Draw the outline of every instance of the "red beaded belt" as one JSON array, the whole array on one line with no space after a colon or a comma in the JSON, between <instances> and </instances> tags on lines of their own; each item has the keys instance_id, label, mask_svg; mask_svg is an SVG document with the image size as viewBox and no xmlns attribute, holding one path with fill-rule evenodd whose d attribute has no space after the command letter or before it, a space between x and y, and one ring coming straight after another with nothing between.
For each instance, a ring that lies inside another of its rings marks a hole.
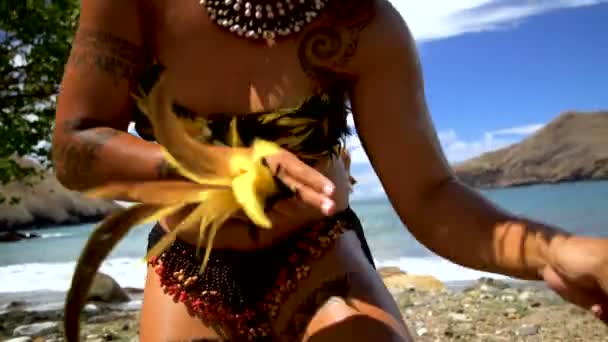
<instances>
[{"instance_id":1,"label":"red beaded belt","mask_svg":"<svg viewBox=\"0 0 608 342\"><path fill-rule=\"evenodd\" d=\"M200 260L196 253L195 247L178 240L157 258L153 258L149 263L160 277L163 290L185 305L208 326L226 329L237 337L255 341L271 340L270 320L277 317L281 304L290 293L296 290L298 281L309 276L311 260L321 257L333 244L336 239L347 229L357 229L358 221L349 220L350 211L345 218L340 218L340 214L319 223L298 233L294 237L268 249L251 252L214 250L211 254L208 267L203 273L199 274Z\"/></svg>"}]
</instances>

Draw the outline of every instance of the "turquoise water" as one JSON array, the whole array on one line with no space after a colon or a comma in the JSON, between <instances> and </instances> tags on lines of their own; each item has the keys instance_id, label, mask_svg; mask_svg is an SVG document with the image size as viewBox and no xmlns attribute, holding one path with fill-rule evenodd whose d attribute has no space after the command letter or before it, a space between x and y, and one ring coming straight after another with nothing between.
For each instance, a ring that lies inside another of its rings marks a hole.
<instances>
[{"instance_id":1,"label":"turquoise water","mask_svg":"<svg viewBox=\"0 0 608 342\"><path fill-rule=\"evenodd\" d=\"M608 182L585 182L554 185L541 185L491 190L480 191L485 197L497 205L516 214L558 226L570 232L591 236L599 236L608 237ZM379 259L391 259L404 256L413 257L422 257L435 255L420 244L410 235L386 200L377 200L373 201L362 201L353 205L360 216L375 256Z\"/></svg>"},{"instance_id":2,"label":"turquoise water","mask_svg":"<svg viewBox=\"0 0 608 342\"><path fill-rule=\"evenodd\" d=\"M480 191L494 203L517 214L559 226L569 231L585 235L608 237L608 182L582 182L556 185L543 185L484 191ZM16 288L39 289L63 289L67 286L75 260L94 225L61 227L39 231L45 238L0 245L0 280L11 279L11 284L0 285L0 293ZM464 270L438 257L416 241L407 231L385 198L354 202L353 207L360 217L375 258L381 265L397 265L409 271L415 270L433 274L441 279L458 280L462 277L476 277L480 274ZM111 255L111 260L103 265L107 272L124 280L120 283L135 287L142 281L145 268L141 260L144 253L150 225L138 227L131 231Z\"/></svg>"}]
</instances>

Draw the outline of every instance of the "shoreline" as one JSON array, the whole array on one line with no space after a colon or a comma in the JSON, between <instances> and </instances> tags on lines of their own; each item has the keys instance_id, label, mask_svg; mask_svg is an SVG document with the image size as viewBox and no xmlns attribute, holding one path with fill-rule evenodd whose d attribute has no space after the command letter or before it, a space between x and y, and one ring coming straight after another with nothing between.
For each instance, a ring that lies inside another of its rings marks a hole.
<instances>
[{"instance_id":1,"label":"shoreline","mask_svg":"<svg viewBox=\"0 0 608 342\"><path fill-rule=\"evenodd\" d=\"M67 291L47 290L37 290L33 291L13 292L0 292L0 315L16 310L43 312L61 310L63 307ZM517 289L528 288L535 288L544 291L548 289L543 282L523 280L508 278L495 278L483 277L478 279L451 281L442 282L447 290L456 293L461 293L481 282L489 280L506 284L511 288ZM131 297L131 301L120 305L132 306L143 300L143 288L122 287ZM401 290L396 290L392 292L398 292Z\"/></svg>"},{"instance_id":2,"label":"shoreline","mask_svg":"<svg viewBox=\"0 0 608 342\"><path fill-rule=\"evenodd\" d=\"M413 288L389 288L415 341L425 342L446 341L481 341L572 342L581 341L608 342L608 327L583 310L565 302L552 292L537 282L484 278L480 280L446 283L444 289L428 290ZM84 342L122 341L133 342L138 341L139 313L142 293L135 290L130 293L133 300L127 304L88 303L83 311L81 329ZM48 342L63 342L63 303L55 308L27 308L19 303L13 303L11 308L0 313L0 340L7 341L18 336L25 336L18 341L35 341L34 338L39 337ZM59 300L65 293L55 291L44 296L40 290L28 293L18 293L24 298L43 300L53 297ZM3 292L0 296L0 302L17 298Z\"/></svg>"}]
</instances>

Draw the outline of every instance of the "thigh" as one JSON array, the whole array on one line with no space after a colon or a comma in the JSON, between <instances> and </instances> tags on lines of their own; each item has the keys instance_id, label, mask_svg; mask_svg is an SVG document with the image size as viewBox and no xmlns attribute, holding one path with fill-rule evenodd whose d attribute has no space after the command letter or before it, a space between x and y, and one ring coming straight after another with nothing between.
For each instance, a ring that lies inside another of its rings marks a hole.
<instances>
[{"instance_id":1,"label":"thigh","mask_svg":"<svg viewBox=\"0 0 608 342\"><path fill-rule=\"evenodd\" d=\"M355 232L347 232L336 241L335 246L322 257L311 264L310 276L298 285L298 290L294 293L282 304L280 313L273 325L283 341L309 341L313 342L345 340L350 341L368 341L373 338L384 341L412 341L399 310L394 300L384 285L381 279L364 255Z\"/></svg>"},{"instance_id":2,"label":"thigh","mask_svg":"<svg viewBox=\"0 0 608 342\"><path fill-rule=\"evenodd\" d=\"M175 302L172 297L164 293L161 286L159 277L150 266L148 268L140 321L140 341L145 342L189 341L222 341L213 328L207 326L199 319L190 314L187 308L183 303Z\"/></svg>"}]
</instances>

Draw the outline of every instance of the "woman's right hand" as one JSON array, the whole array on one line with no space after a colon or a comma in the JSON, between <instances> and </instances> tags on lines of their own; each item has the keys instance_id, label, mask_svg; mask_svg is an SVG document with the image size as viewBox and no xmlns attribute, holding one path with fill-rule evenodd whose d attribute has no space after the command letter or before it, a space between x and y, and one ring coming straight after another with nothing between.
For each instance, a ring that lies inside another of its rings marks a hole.
<instances>
[{"instance_id":1,"label":"woman's right hand","mask_svg":"<svg viewBox=\"0 0 608 342\"><path fill-rule=\"evenodd\" d=\"M242 239L232 239L228 248L245 249L253 249L266 248L287 238L298 230L343 210L349 206L349 197L352 185L349 170L349 160L343 156L319 161L315 167L308 166L292 155L281 156L279 161L272 159L268 161L269 165L273 163L282 162L281 166L296 168L296 172L300 172L299 167L308 168L309 177L315 177L319 185L323 182L329 182L334 186L331 195L308 188L309 196L296 196L279 200L267 209L266 213L272 223L272 229L257 229L258 237L256 241L252 241L248 235L246 244ZM232 234L227 235L235 236L244 230L242 225L252 225L249 219L243 215L236 219L242 223L232 222ZM302 183L287 176L288 182L297 186L315 187L310 182L310 178L304 178ZM320 199L331 201L331 207L329 211L324 211ZM296 163L290 158L296 159ZM282 177L287 174L286 170Z\"/></svg>"},{"instance_id":2,"label":"woman's right hand","mask_svg":"<svg viewBox=\"0 0 608 342\"><path fill-rule=\"evenodd\" d=\"M329 160L324 160L320 162L316 168L308 165L302 161L289 151L283 150L278 153L265 158L265 161L271 172L293 192L296 198L280 201L277 205L282 202L291 201L297 203L297 207L292 209L302 209L301 206L308 206L316 209L326 216L332 215L336 210L336 202L334 197L336 193L336 186L330 177L337 172L329 168L329 166L336 166ZM327 171L333 171L329 175ZM340 166L344 169L343 165Z\"/></svg>"},{"instance_id":3,"label":"woman's right hand","mask_svg":"<svg viewBox=\"0 0 608 342\"><path fill-rule=\"evenodd\" d=\"M282 150L266 158L266 163L274 175L295 192L294 196L278 200L267 208L266 214L272 224L272 229L254 228L253 222L241 211L229 219L219 231L214 241L214 248L238 250L253 250L268 247L290 236L298 230L334 214L347 208L349 204L349 195L351 191L351 184L347 165L348 161L343 156L320 160L314 167L308 165L286 150ZM199 238L198 225L179 233L181 239L195 243ZM190 210L168 218L166 222L168 227L175 227L187 214ZM252 229L259 234L257 239L252 239L250 233ZM240 148L243 153L248 154L252 152L246 148Z\"/></svg>"}]
</instances>

